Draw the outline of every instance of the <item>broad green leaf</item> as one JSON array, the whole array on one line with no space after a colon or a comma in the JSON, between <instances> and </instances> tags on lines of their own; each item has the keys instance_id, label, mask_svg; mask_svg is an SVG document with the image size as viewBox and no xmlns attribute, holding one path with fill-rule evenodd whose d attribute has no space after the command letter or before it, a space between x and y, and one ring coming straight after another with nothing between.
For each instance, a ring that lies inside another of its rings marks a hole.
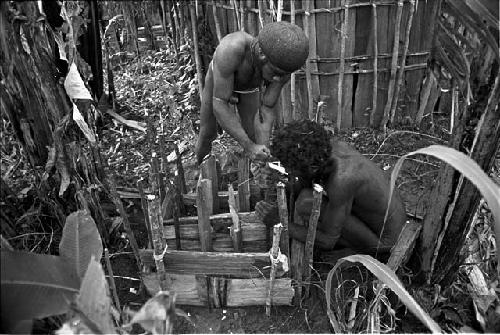
<instances>
[{"instance_id":1,"label":"broad green leaf","mask_svg":"<svg viewBox=\"0 0 500 335\"><path fill-rule=\"evenodd\" d=\"M101 259L103 250L101 238L94 221L87 211L77 211L68 215L63 231L63 235L59 247L60 256L67 258L74 266L79 277L83 277L87 269L87 267L92 256L99 260Z\"/></svg>"},{"instance_id":2,"label":"broad green leaf","mask_svg":"<svg viewBox=\"0 0 500 335\"><path fill-rule=\"evenodd\" d=\"M439 145L433 145L428 147L420 149L402 156L395 165L391 175L390 195L388 199L391 199L396 179L403 163L407 157L419 154L425 154L433 156L444 161L452 166L461 173L477 187L488 204L494 218L494 228L497 245L500 245L500 189L488 176L474 160L462 153L452 148ZM500 252L497 256L500 264ZM386 211L386 218L388 213Z\"/></svg>"},{"instance_id":3,"label":"broad green leaf","mask_svg":"<svg viewBox=\"0 0 500 335\"><path fill-rule=\"evenodd\" d=\"M16 327L20 321L60 314L67 312L69 304L78 292L79 286L79 279L73 266L67 260L62 257L1 249L1 317L3 330L8 332Z\"/></svg>"},{"instance_id":4,"label":"broad green leaf","mask_svg":"<svg viewBox=\"0 0 500 335\"><path fill-rule=\"evenodd\" d=\"M425 325L434 333L440 333L441 331L439 326L418 304L406 290L393 271L388 267L371 256L365 255L352 255L340 259L330 271L327 278L326 287L327 313L334 328L339 328L339 323L331 309L330 305L331 295L331 286L332 278L335 272L343 262L347 261L352 262L357 262L361 263L393 291L397 294L399 298L421 322Z\"/></svg>"},{"instance_id":5,"label":"broad green leaf","mask_svg":"<svg viewBox=\"0 0 500 335\"><path fill-rule=\"evenodd\" d=\"M111 316L111 303L109 295L109 291L103 270L101 264L92 258L89 264L81 285L80 291L77 300L77 305L82 312L93 322L102 333L106 334L115 333Z\"/></svg>"}]
</instances>

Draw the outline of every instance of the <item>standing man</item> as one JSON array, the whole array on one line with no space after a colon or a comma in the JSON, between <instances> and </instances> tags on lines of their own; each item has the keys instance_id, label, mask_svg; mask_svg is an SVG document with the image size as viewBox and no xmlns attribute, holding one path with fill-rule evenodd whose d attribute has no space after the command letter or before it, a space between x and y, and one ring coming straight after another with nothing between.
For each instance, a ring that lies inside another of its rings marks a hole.
<instances>
[{"instance_id":1,"label":"standing man","mask_svg":"<svg viewBox=\"0 0 500 335\"><path fill-rule=\"evenodd\" d=\"M241 145L251 160L265 160L271 155L267 146L274 121L276 117L274 108L283 86L290 78L290 74L300 68L308 57L308 40L301 28L284 21L267 24L260 32L257 38L240 30L227 35L221 41L215 51L206 76L202 97L200 115L200 132L196 147L197 161L199 165L205 156L210 153L213 141L217 136L217 123ZM232 105L236 105L236 113Z\"/></svg>"}]
</instances>

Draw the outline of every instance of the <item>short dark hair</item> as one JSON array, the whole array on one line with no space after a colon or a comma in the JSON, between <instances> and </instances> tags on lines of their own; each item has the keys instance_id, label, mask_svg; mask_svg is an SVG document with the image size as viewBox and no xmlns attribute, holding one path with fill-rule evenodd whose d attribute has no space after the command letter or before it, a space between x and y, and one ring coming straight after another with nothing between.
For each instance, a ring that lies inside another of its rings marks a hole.
<instances>
[{"instance_id":1,"label":"short dark hair","mask_svg":"<svg viewBox=\"0 0 500 335\"><path fill-rule=\"evenodd\" d=\"M294 72L304 65L309 53L309 42L303 30L298 26L285 21L279 21L267 24L263 27L258 36L259 45L262 51L270 62L275 66L286 72Z\"/></svg>"},{"instance_id":2,"label":"short dark hair","mask_svg":"<svg viewBox=\"0 0 500 335\"><path fill-rule=\"evenodd\" d=\"M322 126L315 122L307 120L301 120L299 121L292 121L281 128L275 131L272 137L270 148L272 156L276 157L284 166L289 172L295 171L302 176L309 178L313 181L323 183L325 170L329 163L332 149L331 136Z\"/></svg>"}]
</instances>

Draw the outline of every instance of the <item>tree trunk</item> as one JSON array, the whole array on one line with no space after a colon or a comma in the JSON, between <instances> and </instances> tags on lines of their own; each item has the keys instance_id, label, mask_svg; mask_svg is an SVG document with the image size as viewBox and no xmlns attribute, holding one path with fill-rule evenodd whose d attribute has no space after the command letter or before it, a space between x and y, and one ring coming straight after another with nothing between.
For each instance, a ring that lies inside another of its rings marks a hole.
<instances>
[{"instance_id":1,"label":"tree trunk","mask_svg":"<svg viewBox=\"0 0 500 335\"><path fill-rule=\"evenodd\" d=\"M66 93L56 63L61 64L60 60L54 57L55 53L53 48L57 47L52 30L40 14L36 2L0 2L0 93L1 107L7 114L13 126L17 138L23 147L26 156L32 167L41 173L33 173L39 177L36 181L38 193L42 203L50 206L50 215L56 218L61 226L69 213L79 208L88 208L94 216L103 236L107 235L103 223L98 197L89 185L100 184L104 174L98 148L96 143L88 145L85 137L72 119L73 105ZM90 100L77 100L79 112L87 119L91 129L93 118L85 116L94 112ZM16 6L19 13L17 17L11 14L11 6ZM75 64L82 61L74 57Z\"/></svg>"},{"instance_id":2,"label":"tree trunk","mask_svg":"<svg viewBox=\"0 0 500 335\"><path fill-rule=\"evenodd\" d=\"M458 267L464 259L460 252L464 244L467 233L469 232L473 223L473 217L481 199L481 195L477 188L469 180L465 180L459 182L455 192L456 198L451 209L450 217L448 223L441 246L438 253L432 276L432 282L444 285L451 283ZM478 126L478 132L474 140L470 156L486 172L490 171L492 165L500 146L500 113L498 109L500 94L500 74L498 74L489 94L485 94L478 97L478 102L470 107L475 109L480 112L484 111Z\"/></svg>"}]
</instances>

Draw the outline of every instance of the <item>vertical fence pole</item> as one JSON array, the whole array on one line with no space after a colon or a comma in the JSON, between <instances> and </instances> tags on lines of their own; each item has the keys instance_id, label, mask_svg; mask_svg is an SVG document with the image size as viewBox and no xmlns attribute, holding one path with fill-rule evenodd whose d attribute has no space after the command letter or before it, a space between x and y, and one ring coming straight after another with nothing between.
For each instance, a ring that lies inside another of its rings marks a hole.
<instances>
[{"instance_id":1,"label":"vertical fence pole","mask_svg":"<svg viewBox=\"0 0 500 335\"><path fill-rule=\"evenodd\" d=\"M311 214L309 220L308 231L305 245L304 258L304 277L307 282L305 286L305 297L308 298L309 297L311 277L311 269L313 265L313 253L314 245L316 234L316 230L320 214L321 204L323 192L323 188L319 184L314 184L313 189L313 205Z\"/></svg>"},{"instance_id":2,"label":"vertical fence pole","mask_svg":"<svg viewBox=\"0 0 500 335\"><path fill-rule=\"evenodd\" d=\"M292 108L291 115L291 120L295 120L297 112L296 99L295 93L296 89L296 76L294 72L291 74L290 85L290 92L291 96L290 100ZM295 0L291 0L290 5L291 19L290 19L292 24L295 24Z\"/></svg>"},{"instance_id":3,"label":"vertical fence pole","mask_svg":"<svg viewBox=\"0 0 500 335\"><path fill-rule=\"evenodd\" d=\"M200 237L201 249L203 251L212 251L212 243L211 230L210 217L212 209L212 192L211 190L212 186L212 182L207 179L200 179L197 186L197 203L198 225Z\"/></svg>"},{"instance_id":4,"label":"vertical fence pole","mask_svg":"<svg viewBox=\"0 0 500 335\"><path fill-rule=\"evenodd\" d=\"M246 212L250 211L250 195L249 172L249 159L245 156L240 158L238 162L238 190L239 212Z\"/></svg>"},{"instance_id":5,"label":"vertical fence pole","mask_svg":"<svg viewBox=\"0 0 500 335\"><path fill-rule=\"evenodd\" d=\"M216 30L217 41L220 42L221 38L222 40L221 27L220 22L217 14L218 10L217 11L216 1L214 0L212 0L212 10L214 21L215 26Z\"/></svg>"},{"instance_id":6,"label":"vertical fence pole","mask_svg":"<svg viewBox=\"0 0 500 335\"><path fill-rule=\"evenodd\" d=\"M372 0L372 21L373 43L373 80L372 103L372 107L370 115L369 123L370 127L374 127L374 120L377 110L378 86L378 27L377 8L376 4L374 0Z\"/></svg>"},{"instance_id":7,"label":"vertical fence pole","mask_svg":"<svg viewBox=\"0 0 500 335\"><path fill-rule=\"evenodd\" d=\"M390 114L390 118L391 124L394 124L395 112L398 102L399 93L402 85L403 79L405 73L406 57L408 51L410 35L415 8L415 0L410 0L409 16L407 20L404 44L400 68L398 73L396 85L395 87L394 98L392 105Z\"/></svg>"},{"instance_id":8,"label":"vertical fence pole","mask_svg":"<svg viewBox=\"0 0 500 335\"><path fill-rule=\"evenodd\" d=\"M277 268L277 261L279 249L279 244L282 227L281 223L273 226L273 239L272 248L270 252L271 254L271 267L269 284L267 297L266 302L266 316L270 316L272 301L273 288L275 280Z\"/></svg>"},{"instance_id":9,"label":"vertical fence pole","mask_svg":"<svg viewBox=\"0 0 500 335\"><path fill-rule=\"evenodd\" d=\"M396 23L393 46L391 64L391 70L390 79L388 87L387 101L385 106L384 111L381 127L385 133L390 114L389 116L390 112L394 95L394 90L396 78L398 56L400 28L402 14L403 4L403 0L398 0L396 18Z\"/></svg>"},{"instance_id":10,"label":"vertical fence pole","mask_svg":"<svg viewBox=\"0 0 500 335\"><path fill-rule=\"evenodd\" d=\"M211 214L219 213L220 209L218 191L219 193L218 182L218 177L216 165L216 159L214 155L209 155L209 157L205 159L202 163L200 167L201 171L201 178L211 180L212 184L212 195L213 203L212 210Z\"/></svg>"},{"instance_id":11,"label":"vertical fence pole","mask_svg":"<svg viewBox=\"0 0 500 335\"><path fill-rule=\"evenodd\" d=\"M201 60L199 50L197 31L197 18L193 2L190 2L189 6L191 21L192 30L192 34L194 49L196 68L197 72L198 86L199 94L201 100L203 89L203 73L201 65Z\"/></svg>"},{"instance_id":12,"label":"vertical fence pole","mask_svg":"<svg viewBox=\"0 0 500 335\"><path fill-rule=\"evenodd\" d=\"M238 214L236 210L236 205L235 196L232 184L228 184L228 200L230 213L232 220L233 224L230 231L231 236L233 243L234 252L242 252L242 238L241 225Z\"/></svg>"},{"instance_id":13,"label":"vertical fence pole","mask_svg":"<svg viewBox=\"0 0 500 335\"><path fill-rule=\"evenodd\" d=\"M348 26L349 22L348 23L349 14L348 12L349 8L350 0L345 0L343 4L344 15L344 19L341 26L341 44L340 57L339 72L337 98L337 118L336 122L337 130L341 129L342 116L343 108L343 85L345 61L346 37L346 30Z\"/></svg>"}]
</instances>

